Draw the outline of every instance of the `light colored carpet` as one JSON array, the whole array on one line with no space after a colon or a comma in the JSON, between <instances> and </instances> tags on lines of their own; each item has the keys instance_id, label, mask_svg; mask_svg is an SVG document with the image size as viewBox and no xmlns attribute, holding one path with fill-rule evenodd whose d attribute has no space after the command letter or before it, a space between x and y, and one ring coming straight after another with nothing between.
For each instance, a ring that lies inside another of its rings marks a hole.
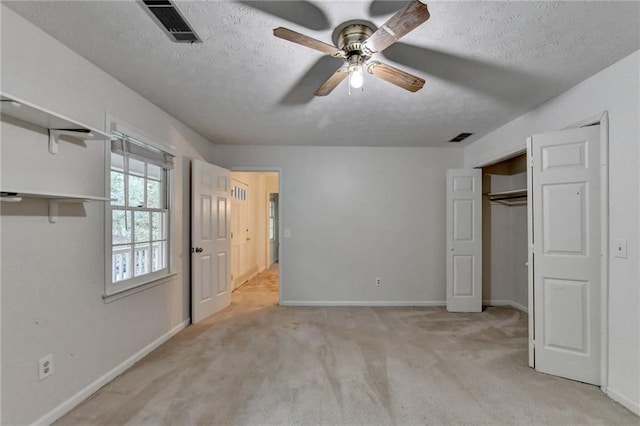
<instances>
[{"instance_id":1,"label":"light colored carpet","mask_svg":"<svg viewBox=\"0 0 640 426\"><path fill-rule=\"evenodd\" d=\"M511 308L489 308L480 314L449 314L442 308L289 308L277 306L277 268L262 274L235 292L232 306L202 324L189 327L98 392L59 421L60 425L96 424L167 425L298 424L322 425L337 424L461 424L520 424L527 425L640 424L640 419L602 394L599 388L534 372L527 367L526 315Z\"/></svg>"}]
</instances>

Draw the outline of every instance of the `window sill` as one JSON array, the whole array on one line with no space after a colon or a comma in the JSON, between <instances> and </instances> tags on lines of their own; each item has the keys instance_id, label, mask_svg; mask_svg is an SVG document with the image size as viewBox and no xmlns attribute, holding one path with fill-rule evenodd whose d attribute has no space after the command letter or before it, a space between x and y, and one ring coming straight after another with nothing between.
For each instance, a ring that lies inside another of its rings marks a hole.
<instances>
[{"instance_id":1,"label":"window sill","mask_svg":"<svg viewBox=\"0 0 640 426\"><path fill-rule=\"evenodd\" d=\"M130 288L124 289L110 294L106 294L102 296L104 303L109 303L123 298L128 296L145 290L167 282L179 274L177 272L173 272L159 278L155 278Z\"/></svg>"}]
</instances>

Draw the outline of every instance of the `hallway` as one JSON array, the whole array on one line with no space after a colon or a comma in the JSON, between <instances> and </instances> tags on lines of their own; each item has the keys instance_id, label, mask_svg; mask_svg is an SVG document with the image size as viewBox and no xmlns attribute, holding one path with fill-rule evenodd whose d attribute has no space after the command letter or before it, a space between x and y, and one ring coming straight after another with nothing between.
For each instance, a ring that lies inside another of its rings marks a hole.
<instances>
[{"instance_id":1,"label":"hallway","mask_svg":"<svg viewBox=\"0 0 640 426\"><path fill-rule=\"evenodd\" d=\"M279 291L279 264L275 263L269 268L260 273L246 283L237 288L232 294L232 305L255 306L263 307L268 306L278 305Z\"/></svg>"}]
</instances>

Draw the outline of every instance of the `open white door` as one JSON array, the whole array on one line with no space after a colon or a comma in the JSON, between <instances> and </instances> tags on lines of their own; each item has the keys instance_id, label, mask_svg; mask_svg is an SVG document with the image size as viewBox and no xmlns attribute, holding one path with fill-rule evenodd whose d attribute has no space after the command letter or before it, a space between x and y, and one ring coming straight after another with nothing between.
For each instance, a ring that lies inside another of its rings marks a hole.
<instances>
[{"instance_id":1,"label":"open white door","mask_svg":"<svg viewBox=\"0 0 640 426\"><path fill-rule=\"evenodd\" d=\"M447 238L447 310L451 312L482 312L482 228L481 224L482 216L482 173L480 169L456 169L447 171L447 198L446 202L447 226L446 232Z\"/></svg>"},{"instance_id":2,"label":"open white door","mask_svg":"<svg viewBox=\"0 0 640 426\"><path fill-rule=\"evenodd\" d=\"M530 163L530 249L530 293L533 297L534 332L533 347L533 364L538 371L592 384L601 384L600 366L601 350L600 344L601 278L601 166L600 125L532 136L527 143Z\"/></svg>"},{"instance_id":3,"label":"open white door","mask_svg":"<svg viewBox=\"0 0 640 426\"><path fill-rule=\"evenodd\" d=\"M230 171L198 160L193 160L192 171L192 273L191 287L192 322L196 323L230 305L231 301L230 274L230 202L229 198L230 182Z\"/></svg>"}]
</instances>

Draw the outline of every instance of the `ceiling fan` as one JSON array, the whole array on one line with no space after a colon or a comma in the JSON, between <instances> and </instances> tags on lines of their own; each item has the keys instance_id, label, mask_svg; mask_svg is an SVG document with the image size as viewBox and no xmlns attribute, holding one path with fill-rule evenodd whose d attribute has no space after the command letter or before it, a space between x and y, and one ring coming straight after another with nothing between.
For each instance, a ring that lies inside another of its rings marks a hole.
<instances>
[{"instance_id":1,"label":"ceiling fan","mask_svg":"<svg viewBox=\"0 0 640 426\"><path fill-rule=\"evenodd\" d=\"M337 47L286 28L280 27L273 30L275 36L310 48L345 61L345 65L336 70L315 92L315 96L325 96L332 92L344 79L349 77L349 88L360 89L363 85L363 68L371 74L386 81L411 92L416 92L423 87L425 80L387 64L371 59L373 55L382 51L429 19L430 15L426 4L417 0L413 0L397 12L379 28L375 30L369 23L362 21L348 23L338 30L337 37Z\"/></svg>"}]
</instances>

